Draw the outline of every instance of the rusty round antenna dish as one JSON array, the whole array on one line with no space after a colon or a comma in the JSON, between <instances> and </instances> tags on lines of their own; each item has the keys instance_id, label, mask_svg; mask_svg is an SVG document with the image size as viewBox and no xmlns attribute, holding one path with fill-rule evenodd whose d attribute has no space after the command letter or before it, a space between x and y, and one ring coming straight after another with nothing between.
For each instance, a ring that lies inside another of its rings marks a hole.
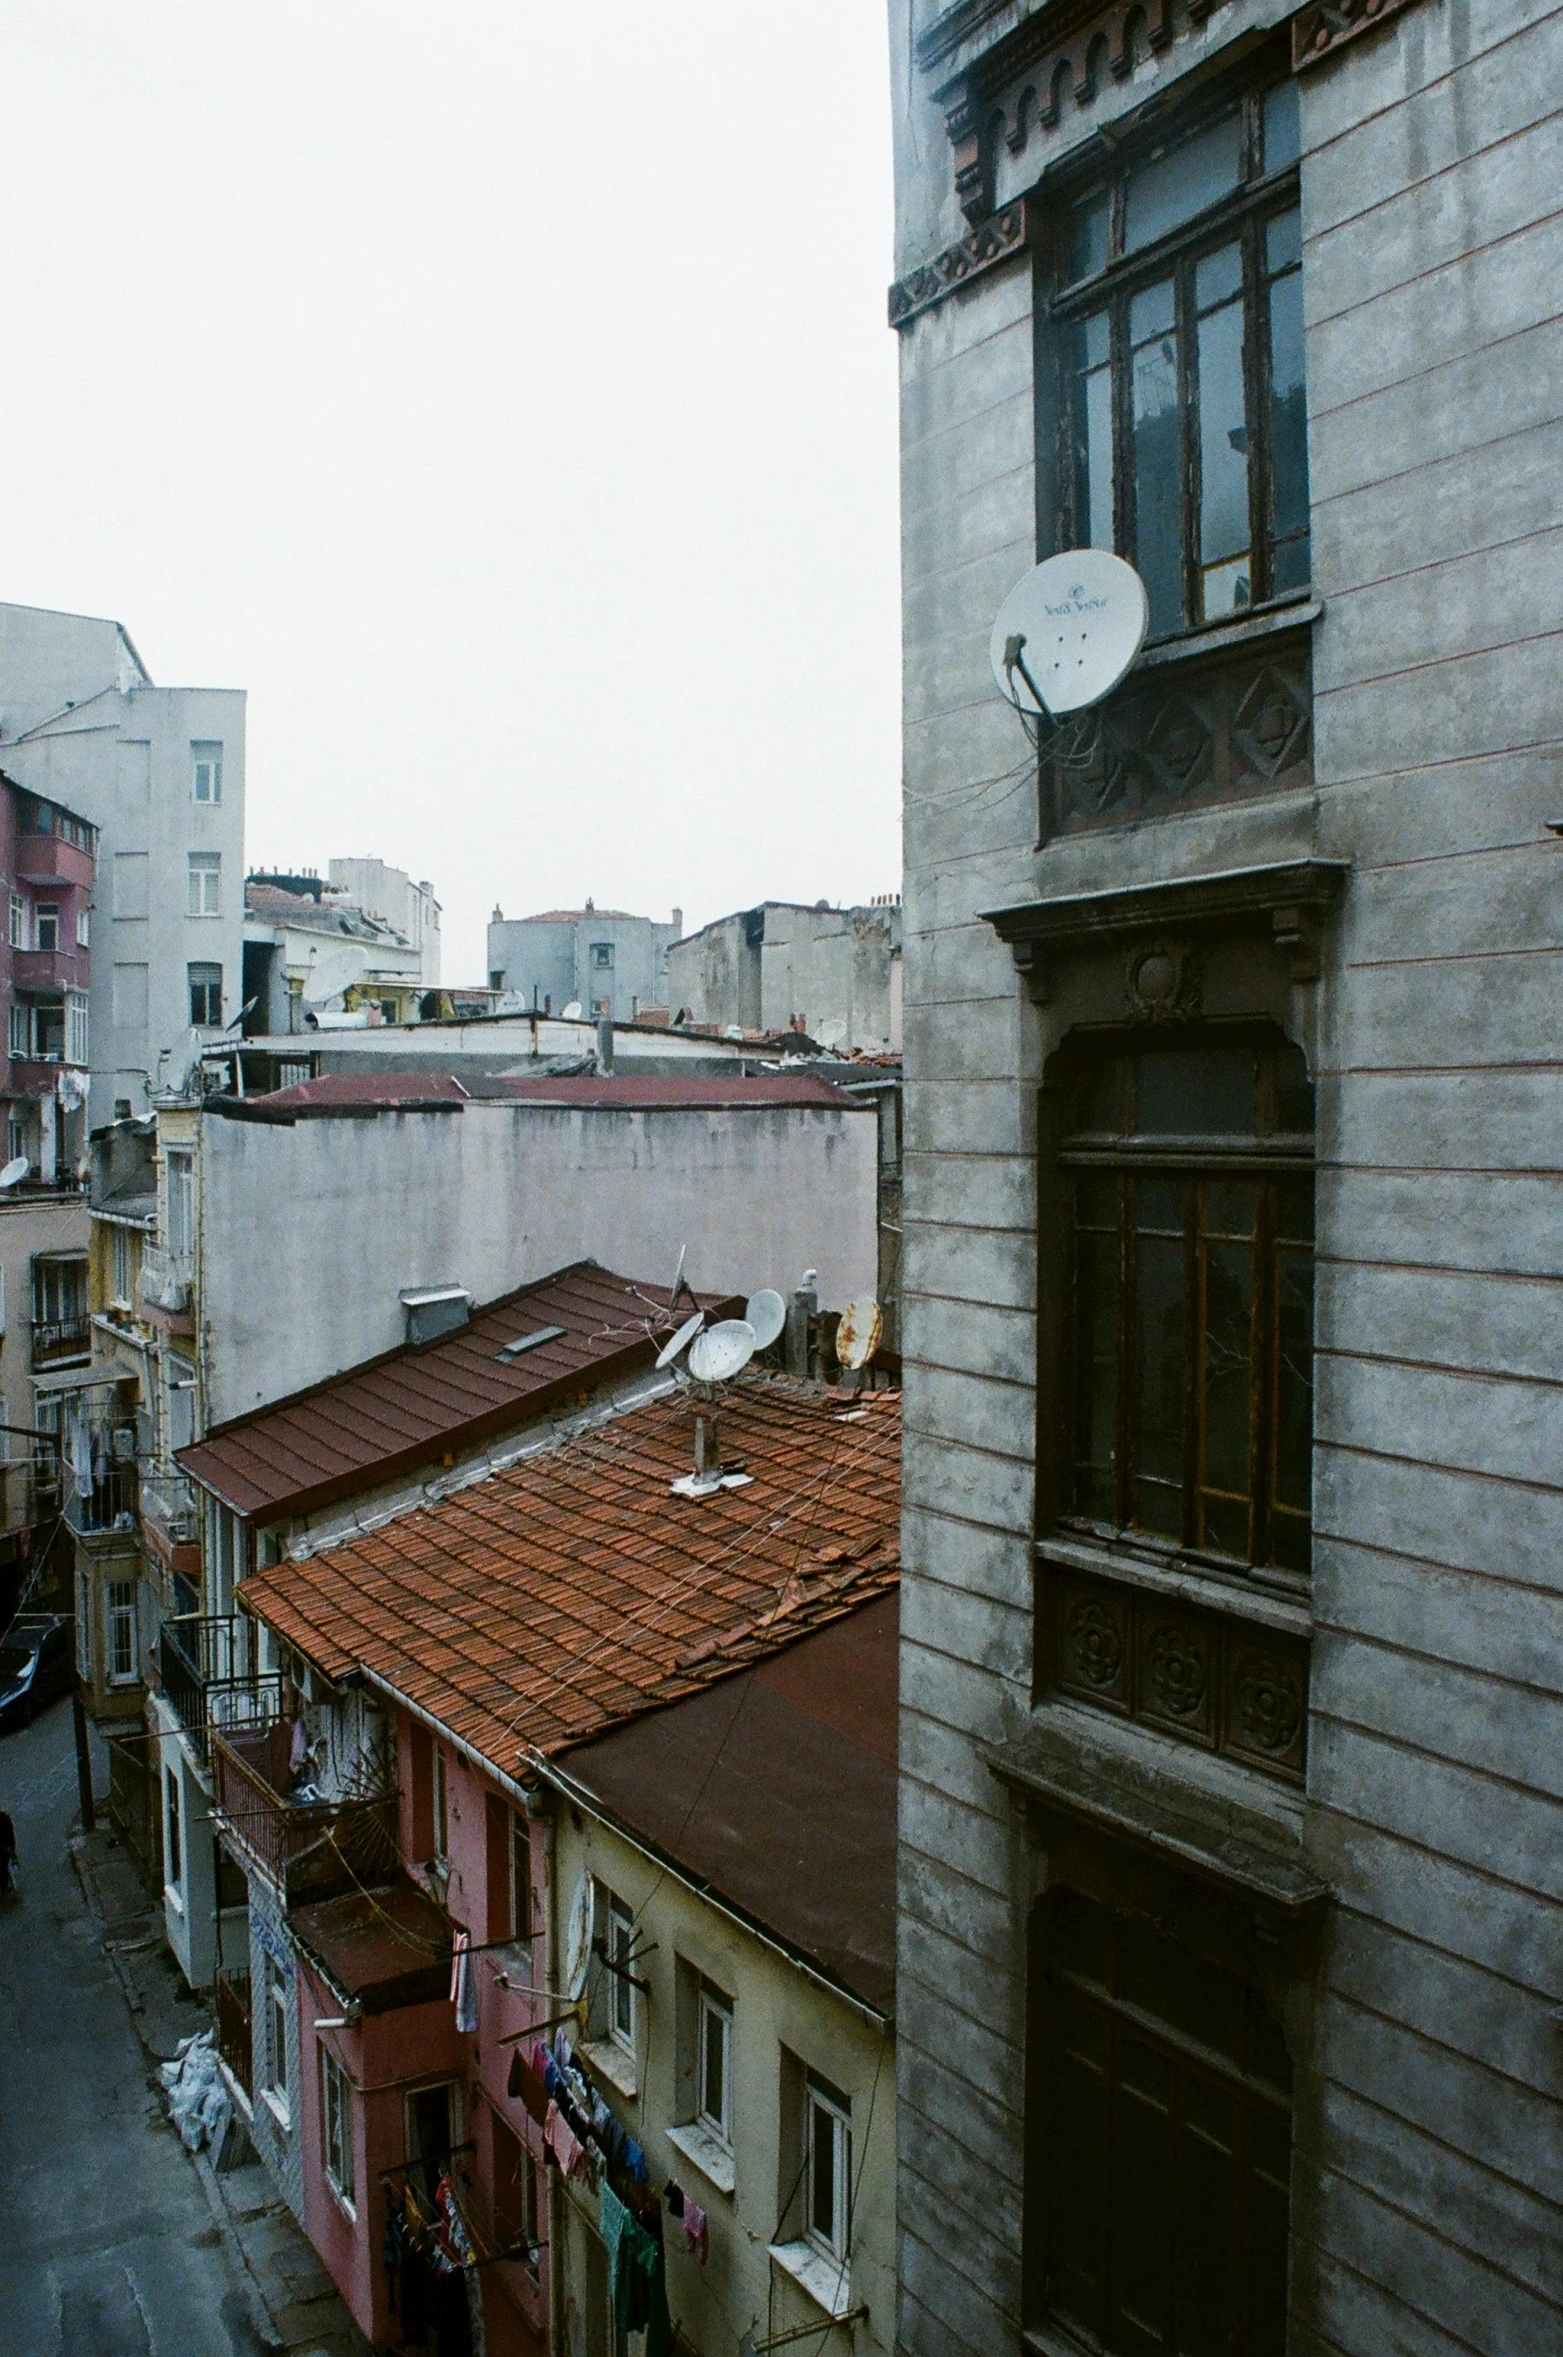
<instances>
[{"instance_id":1,"label":"rusty round antenna dish","mask_svg":"<svg viewBox=\"0 0 1563 2357\"><path fill-rule=\"evenodd\" d=\"M728 1319L698 1334L690 1348L688 1365L691 1376L698 1382L715 1383L731 1379L748 1363L756 1347L755 1329L745 1319Z\"/></svg>"},{"instance_id":2,"label":"rusty round antenna dish","mask_svg":"<svg viewBox=\"0 0 1563 2357\"><path fill-rule=\"evenodd\" d=\"M871 1361L880 1343L883 1327L882 1309L877 1300L865 1297L848 1304L841 1315L836 1334L836 1355L841 1366L849 1371L858 1372Z\"/></svg>"},{"instance_id":3,"label":"rusty round antenna dish","mask_svg":"<svg viewBox=\"0 0 1563 2357\"><path fill-rule=\"evenodd\" d=\"M699 1310L689 1317L663 1345L655 1362L656 1370L664 1370L691 1344L704 1326L706 1312Z\"/></svg>"}]
</instances>

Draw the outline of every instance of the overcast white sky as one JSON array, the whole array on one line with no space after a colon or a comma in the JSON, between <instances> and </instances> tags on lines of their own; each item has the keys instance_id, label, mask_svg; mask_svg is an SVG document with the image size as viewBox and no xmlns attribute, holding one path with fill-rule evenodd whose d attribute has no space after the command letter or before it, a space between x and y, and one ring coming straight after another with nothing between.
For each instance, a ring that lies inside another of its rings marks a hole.
<instances>
[{"instance_id":1,"label":"overcast white sky","mask_svg":"<svg viewBox=\"0 0 1563 2357\"><path fill-rule=\"evenodd\" d=\"M0 214L0 597L122 618L156 680L249 689L248 859L324 866L331 854L374 852L431 878L445 906L446 978L480 979L485 916L595 899L695 925L764 896L858 898L899 885L894 342L883 321L892 224L883 0L795 0L783 11L721 0L607 0L559 9L504 0L2 0L0 42L7 174Z\"/></svg>"}]
</instances>

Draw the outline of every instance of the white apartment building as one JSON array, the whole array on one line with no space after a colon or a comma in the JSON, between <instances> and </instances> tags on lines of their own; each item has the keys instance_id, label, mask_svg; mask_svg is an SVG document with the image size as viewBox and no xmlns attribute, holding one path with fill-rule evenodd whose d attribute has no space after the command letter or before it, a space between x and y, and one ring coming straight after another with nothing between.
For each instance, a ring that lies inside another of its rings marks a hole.
<instances>
[{"instance_id":1,"label":"white apartment building","mask_svg":"<svg viewBox=\"0 0 1563 2357\"><path fill-rule=\"evenodd\" d=\"M152 1091L178 1084L203 1042L237 1019L241 1007L245 698L243 690L155 687L125 628L116 621L0 603L0 772L90 818L100 831L97 893L92 919L90 1124L147 1111Z\"/></svg>"},{"instance_id":2,"label":"white apartment building","mask_svg":"<svg viewBox=\"0 0 1563 2357\"><path fill-rule=\"evenodd\" d=\"M365 917L377 918L394 928L419 955L419 977L425 990L440 984L440 905L428 880L415 881L408 872L391 866L377 857L332 858L329 864L329 884L346 892Z\"/></svg>"}]
</instances>

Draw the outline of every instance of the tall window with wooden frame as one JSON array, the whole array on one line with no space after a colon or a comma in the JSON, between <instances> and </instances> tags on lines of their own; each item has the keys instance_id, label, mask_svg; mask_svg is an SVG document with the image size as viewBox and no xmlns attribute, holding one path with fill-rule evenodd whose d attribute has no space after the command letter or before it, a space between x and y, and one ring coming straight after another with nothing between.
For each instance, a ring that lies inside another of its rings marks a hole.
<instances>
[{"instance_id":1,"label":"tall window with wooden frame","mask_svg":"<svg viewBox=\"0 0 1563 2357\"><path fill-rule=\"evenodd\" d=\"M1235 1037L1101 1048L1082 1057L1061 1154L1070 1205L1067 1396L1070 1453L1065 1520L1279 1578L1305 1578L1310 1564L1313 1250L1313 1096L1301 1051L1268 1030Z\"/></svg>"},{"instance_id":2,"label":"tall window with wooden frame","mask_svg":"<svg viewBox=\"0 0 1563 2357\"><path fill-rule=\"evenodd\" d=\"M1161 638L1304 591L1310 572L1296 83L1284 79L1215 101L1203 115L1136 146L1058 205L1047 309L1056 447L1039 478L1054 485L1054 516L1041 519L1055 546L1112 548L1138 566L1148 592L1150 637Z\"/></svg>"}]
</instances>

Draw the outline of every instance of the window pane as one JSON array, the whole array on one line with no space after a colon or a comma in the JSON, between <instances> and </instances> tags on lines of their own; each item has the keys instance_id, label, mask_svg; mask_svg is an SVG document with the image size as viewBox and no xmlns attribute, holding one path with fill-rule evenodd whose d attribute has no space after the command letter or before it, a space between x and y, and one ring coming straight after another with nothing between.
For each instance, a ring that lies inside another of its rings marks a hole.
<instances>
[{"instance_id":1,"label":"window pane","mask_svg":"<svg viewBox=\"0 0 1563 2357\"><path fill-rule=\"evenodd\" d=\"M1195 272L1195 296L1197 309L1204 312L1238 295L1242 284L1242 256L1240 243L1234 242L1204 256L1197 262Z\"/></svg>"},{"instance_id":2,"label":"window pane","mask_svg":"<svg viewBox=\"0 0 1563 2357\"><path fill-rule=\"evenodd\" d=\"M1268 174L1297 160L1300 152L1300 127L1297 83L1288 79L1266 95L1263 108L1263 168Z\"/></svg>"},{"instance_id":3,"label":"window pane","mask_svg":"<svg viewBox=\"0 0 1563 2357\"><path fill-rule=\"evenodd\" d=\"M1108 314L1101 313L1082 323L1076 332L1075 441L1075 530L1078 543L1111 550L1113 543L1112 384L1108 356Z\"/></svg>"},{"instance_id":4,"label":"window pane","mask_svg":"<svg viewBox=\"0 0 1563 2357\"><path fill-rule=\"evenodd\" d=\"M1211 1239L1209 1232L1212 1186L1207 1192L1207 1235L1204 1249L1203 1418L1203 1484L1206 1491L1224 1493L1204 1500L1204 1534L1207 1544L1248 1559L1250 1536L1248 1515L1252 1373L1253 1246ZM1252 1188L1223 1187L1222 1192L1248 1194L1250 1228Z\"/></svg>"},{"instance_id":5,"label":"window pane","mask_svg":"<svg viewBox=\"0 0 1563 2357\"><path fill-rule=\"evenodd\" d=\"M1135 1521L1142 1527L1172 1537L1181 1535L1182 1521L1186 1316L1184 1239L1181 1230L1181 1184L1175 1181L1147 1180L1138 1185L1136 1364L1134 1414Z\"/></svg>"},{"instance_id":6,"label":"window pane","mask_svg":"<svg viewBox=\"0 0 1563 2357\"><path fill-rule=\"evenodd\" d=\"M820 2105L811 2105L812 2150L811 2159L811 2224L815 2231L827 2241L834 2242L836 2230L835 2209L835 2144L837 2125L834 2116Z\"/></svg>"},{"instance_id":7,"label":"window pane","mask_svg":"<svg viewBox=\"0 0 1563 2357\"><path fill-rule=\"evenodd\" d=\"M1176 1050L1144 1056L1138 1068L1138 1129L1144 1133L1181 1135L1254 1135L1256 1125L1254 1058L1248 1048Z\"/></svg>"},{"instance_id":8,"label":"window pane","mask_svg":"<svg viewBox=\"0 0 1563 2357\"><path fill-rule=\"evenodd\" d=\"M1236 300L1200 320L1198 328L1202 612L1207 617L1251 603L1248 455L1243 359L1243 304Z\"/></svg>"},{"instance_id":9,"label":"window pane","mask_svg":"<svg viewBox=\"0 0 1563 2357\"><path fill-rule=\"evenodd\" d=\"M1238 185L1241 171L1241 117L1236 108L1202 132L1130 176L1126 193L1124 243L1126 254L1138 250L1199 213Z\"/></svg>"},{"instance_id":10,"label":"window pane","mask_svg":"<svg viewBox=\"0 0 1563 2357\"><path fill-rule=\"evenodd\" d=\"M1116 1521L1115 1403L1117 1387L1117 1335L1119 1260L1117 1228L1109 1233L1082 1233L1077 1242L1075 1448L1077 1509L1095 1521ZM1105 1182L1116 1192L1116 1181Z\"/></svg>"},{"instance_id":11,"label":"window pane","mask_svg":"<svg viewBox=\"0 0 1563 2357\"><path fill-rule=\"evenodd\" d=\"M725 2126L725 2055L727 2026L724 2015L709 2006L704 2013L703 2109L708 2118Z\"/></svg>"},{"instance_id":12,"label":"window pane","mask_svg":"<svg viewBox=\"0 0 1563 2357\"><path fill-rule=\"evenodd\" d=\"M1149 600L1149 628L1153 635L1175 628L1182 617L1180 455L1177 347L1170 325L1173 285L1169 280L1135 298L1131 308L1131 335L1135 340L1132 367L1134 440L1135 554ZM1142 329L1150 340L1138 342Z\"/></svg>"},{"instance_id":13,"label":"window pane","mask_svg":"<svg viewBox=\"0 0 1563 2357\"><path fill-rule=\"evenodd\" d=\"M1308 580L1308 478L1301 271L1295 269L1272 283L1269 292L1271 419L1272 529L1277 544L1274 564L1276 589L1300 586Z\"/></svg>"},{"instance_id":14,"label":"window pane","mask_svg":"<svg viewBox=\"0 0 1563 2357\"><path fill-rule=\"evenodd\" d=\"M1275 1511L1271 1553L1278 1565L1300 1571L1308 1570L1308 1518L1311 1502L1312 1320L1313 1268L1311 1251L1301 1248L1284 1248L1279 1252L1274 1495Z\"/></svg>"},{"instance_id":15,"label":"window pane","mask_svg":"<svg viewBox=\"0 0 1563 2357\"><path fill-rule=\"evenodd\" d=\"M1072 283L1103 268L1109 258L1110 192L1100 191L1073 208L1069 217L1066 262L1067 282Z\"/></svg>"}]
</instances>

